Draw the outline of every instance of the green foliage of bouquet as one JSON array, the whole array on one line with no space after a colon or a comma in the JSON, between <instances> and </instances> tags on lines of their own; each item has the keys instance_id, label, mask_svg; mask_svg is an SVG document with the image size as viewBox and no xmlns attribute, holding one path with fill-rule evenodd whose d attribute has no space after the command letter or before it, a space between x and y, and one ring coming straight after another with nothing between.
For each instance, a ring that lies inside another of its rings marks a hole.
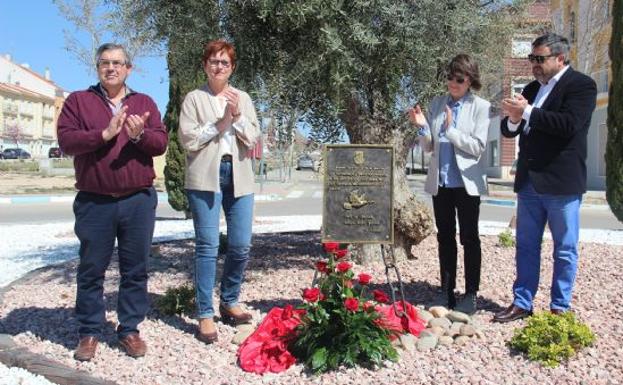
<instances>
[{"instance_id":1,"label":"green foliage of bouquet","mask_svg":"<svg viewBox=\"0 0 623 385\"><path fill-rule=\"evenodd\" d=\"M543 365L549 367L556 367L563 361L567 360L575 354L579 349L591 345L594 341L595 337L588 326L576 320L573 312L566 312L561 315L555 315L549 312L542 312L528 318L527 325L521 329L516 329L513 337L510 342L510 346L526 354L530 360L538 361Z\"/></svg>"},{"instance_id":2,"label":"green foliage of bouquet","mask_svg":"<svg viewBox=\"0 0 623 385\"><path fill-rule=\"evenodd\" d=\"M346 246L335 243L325 243L324 247L329 256L328 261L321 261L316 264L317 275L314 286L303 291L304 304L302 308L306 310L290 347L294 355L303 362L315 373L330 371L343 366L352 367L356 365L370 367L381 366L385 360L397 360L397 353L390 340L391 332L379 326L377 321L380 317L375 308L375 304L389 301L388 295L379 290L373 290L374 301L367 299L366 290L373 277L365 273L359 274L356 280L351 269L352 265L346 260L348 252Z\"/></svg>"},{"instance_id":3,"label":"green foliage of bouquet","mask_svg":"<svg viewBox=\"0 0 623 385\"><path fill-rule=\"evenodd\" d=\"M172 316L173 315L183 315L192 316L195 310L195 288L191 285L183 285L181 286L167 289L166 294L156 300L156 308L163 314Z\"/></svg>"}]
</instances>

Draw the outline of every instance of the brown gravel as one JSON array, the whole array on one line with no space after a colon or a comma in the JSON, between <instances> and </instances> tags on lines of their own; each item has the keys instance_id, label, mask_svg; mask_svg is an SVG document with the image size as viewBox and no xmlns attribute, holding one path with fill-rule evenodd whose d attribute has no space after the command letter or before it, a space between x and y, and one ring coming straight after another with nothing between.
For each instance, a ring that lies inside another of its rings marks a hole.
<instances>
[{"instance_id":1,"label":"brown gravel","mask_svg":"<svg viewBox=\"0 0 623 385\"><path fill-rule=\"evenodd\" d=\"M249 384L254 383L293 384L522 384L621 384L623 379L623 303L621 288L623 281L623 247L597 244L580 244L580 265L573 306L578 317L589 325L598 337L595 346L582 351L570 362L554 369L545 368L511 352L506 345L516 327L523 325L522 320L508 325L489 323L493 313L510 303L512 282L514 275L514 250L498 247L496 237L483 237L483 271L477 318L487 337L462 347L443 347L427 352L403 352L400 361L378 370L348 369L320 376L309 376L299 364L282 374L261 376L243 372L236 364L236 345L229 343L236 330L219 323L219 342L208 347L192 337L196 321L190 318L162 316L154 309L141 326L141 333L148 342L149 349L146 358L131 359L119 351L114 333L117 274L116 265L112 265L106 283L107 316L109 323L95 359L87 364L72 360L73 350L77 344L76 323L72 313L75 296L75 262L44 269L12 285L0 306L0 328L12 335L18 344L68 365L120 384L168 385L173 384ZM268 234L255 236L252 260L249 265L241 299L254 310L256 323L271 307L298 302L301 290L311 282L313 261L321 257L318 233ZM191 281L192 273L192 241L166 243L160 247L160 255L152 258L149 290L153 300L164 293L167 288ZM435 237L429 237L413 251L417 259L399 263L409 302L423 304L432 298L438 279ZM552 268L551 258L544 257L542 264L541 283L535 304L537 310L547 309ZM356 272L371 272L383 289L383 264L376 263L364 268L356 265ZM551 241L543 243L543 256L551 256ZM461 279L456 285L460 289L464 286Z\"/></svg>"}]
</instances>

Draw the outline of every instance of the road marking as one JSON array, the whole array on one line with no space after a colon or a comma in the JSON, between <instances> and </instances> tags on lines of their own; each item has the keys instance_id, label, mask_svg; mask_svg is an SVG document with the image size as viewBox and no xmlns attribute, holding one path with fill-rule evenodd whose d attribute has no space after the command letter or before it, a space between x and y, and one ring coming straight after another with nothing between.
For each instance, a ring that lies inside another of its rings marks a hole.
<instances>
[{"instance_id":1,"label":"road marking","mask_svg":"<svg viewBox=\"0 0 623 385\"><path fill-rule=\"evenodd\" d=\"M73 196L54 196L49 198L51 203L55 203L74 202L72 201L76 198Z\"/></svg>"},{"instance_id":2,"label":"road marking","mask_svg":"<svg viewBox=\"0 0 623 385\"><path fill-rule=\"evenodd\" d=\"M292 199L290 198L299 198L303 196L304 195L304 191L299 190L296 190L291 192L285 197Z\"/></svg>"}]
</instances>

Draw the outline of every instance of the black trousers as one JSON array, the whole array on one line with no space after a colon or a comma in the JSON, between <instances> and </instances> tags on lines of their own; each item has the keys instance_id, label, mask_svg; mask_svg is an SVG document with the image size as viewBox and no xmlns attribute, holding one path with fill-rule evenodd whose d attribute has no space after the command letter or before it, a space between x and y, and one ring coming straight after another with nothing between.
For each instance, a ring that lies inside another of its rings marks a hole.
<instances>
[{"instance_id":1,"label":"black trousers","mask_svg":"<svg viewBox=\"0 0 623 385\"><path fill-rule=\"evenodd\" d=\"M460 241L464 251L465 281L465 291L474 293L479 290L481 261L481 246L478 228L480 196L469 196L464 188L453 188L439 187L438 194L433 199L434 215L438 232L437 234L440 268L442 286L446 286L449 291L455 290L456 284L457 258L456 229L456 218L458 217L460 232Z\"/></svg>"}]
</instances>

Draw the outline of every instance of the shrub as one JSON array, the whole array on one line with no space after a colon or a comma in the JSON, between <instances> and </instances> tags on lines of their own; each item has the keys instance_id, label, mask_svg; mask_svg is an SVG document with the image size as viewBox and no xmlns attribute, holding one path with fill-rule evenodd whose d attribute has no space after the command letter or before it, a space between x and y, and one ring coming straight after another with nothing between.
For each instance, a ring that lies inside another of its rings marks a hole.
<instances>
[{"instance_id":1,"label":"shrub","mask_svg":"<svg viewBox=\"0 0 623 385\"><path fill-rule=\"evenodd\" d=\"M156 301L156 308L162 313L166 315L182 315L193 316L195 309L195 289L191 284L186 284L181 286L167 289L166 293Z\"/></svg>"},{"instance_id":2,"label":"shrub","mask_svg":"<svg viewBox=\"0 0 623 385\"><path fill-rule=\"evenodd\" d=\"M503 247L509 248L510 247L514 247L515 245L515 239L510 229L507 229L499 234L498 235L498 244Z\"/></svg>"},{"instance_id":3,"label":"shrub","mask_svg":"<svg viewBox=\"0 0 623 385\"><path fill-rule=\"evenodd\" d=\"M4 160L0 161L0 171L19 172L39 172L39 163L35 160L25 160L21 159L19 160Z\"/></svg>"},{"instance_id":4,"label":"shrub","mask_svg":"<svg viewBox=\"0 0 623 385\"><path fill-rule=\"evenodd\" d=\"M594 341L595 337L588 326L576 320L573 312L566 312L561 315L555 315L549 312L542 312L528 318L526 327L520 329L516 329L510 343L511 347L526 354L530 360L539 361L543 366L555 367L572 357L579 349L591 345Z\"/></svg>"}]
</instances>

